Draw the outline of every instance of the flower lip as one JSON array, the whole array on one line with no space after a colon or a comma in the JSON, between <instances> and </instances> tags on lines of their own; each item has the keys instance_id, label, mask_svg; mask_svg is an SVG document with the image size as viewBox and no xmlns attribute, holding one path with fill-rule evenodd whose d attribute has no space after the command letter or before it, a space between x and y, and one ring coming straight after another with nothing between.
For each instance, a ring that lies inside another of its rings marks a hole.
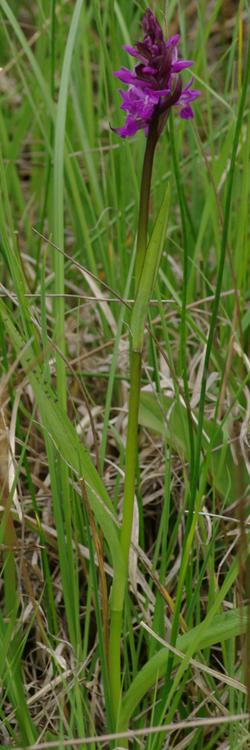
<instances>
[{"instance_id":1,"label":"flower lip","mask_svg":"<svg viewBox=\"0 0 250 750\"><path fill-rule=\"evenodd\" d=\"M193 60L178 59L178 46L180 37L177 33L165 41L161 27L152 11L148 9L143 17L142 26L144 33L143 41L136 42L134 46L126 45L122 48L137 61L133 71L123 66L113 75L129 87L127 91L120 91L123 100L121 107L127 114L125 125L121 128L113 129L122 137L130 136L143 128L146 134L151 122L156 118L162 117L162 113L166 113L166 117L171 106L180 106L179 114L182 119L190 119L193 115L191 104L201 93L195 89L191 90L193 78L184 89L181 77L182 71L192 66Z\"/></svg>"}]
</instances>

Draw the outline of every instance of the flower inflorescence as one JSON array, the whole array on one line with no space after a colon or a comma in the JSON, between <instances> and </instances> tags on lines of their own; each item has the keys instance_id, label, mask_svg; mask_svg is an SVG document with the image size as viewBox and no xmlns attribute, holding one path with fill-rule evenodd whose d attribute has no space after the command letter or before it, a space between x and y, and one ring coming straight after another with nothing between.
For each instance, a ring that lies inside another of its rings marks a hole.
<instances>
[{"instance_id":1,"label":"flower inflorescence","mask_svg":"<svg viewBox=\"0 0 250 750\"><path fill-rule=\"evenodd\" d=\"M137 41L134 47L125 44L124 49L138 61L133 71L125 67L114 73L117 78L128 86L128 90L119 90L123 100L121 107L127 114L125 125L114 130L122 137L132 136L140 129L144 129L146 136L150 124L154 119L158 119L159 131L160 133L172 106L178 106L181 119L193 118L192 103L201 93L197 90L192 88L193 78L184 89L180 73L194 63L190 60L183 60L178 58L178 51L179 35L172 36L169 40L165 40L161 27L151 10L147 9L142 21L144 36L143 42Z\"/></svg>"}]
</instances>

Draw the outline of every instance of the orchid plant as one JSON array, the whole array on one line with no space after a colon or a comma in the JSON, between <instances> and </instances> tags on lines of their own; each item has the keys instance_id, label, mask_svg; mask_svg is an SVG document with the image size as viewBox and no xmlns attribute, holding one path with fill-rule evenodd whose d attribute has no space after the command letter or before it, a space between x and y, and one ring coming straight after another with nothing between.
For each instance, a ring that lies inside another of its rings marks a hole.
<instances>
[{"instance_id":1,"label":"orchid plant","mask_svg":"<svg viewBox=\"0 0 250 750\"><path fill-rule=\"evenodd\" d=\"M142 356L145 323L148 305L156 279L166 232L169 209L170 190L168 186L149 241L148 236L149 201L153 161L157 143L166 123L172 107L176 108L181 118L187 120L193 117L192 105L200 92L192 87L193 79L184 87L181 73L193 64L191 60L180 59L178 53L179 35L175 35L165 40L160 24L149 8L143 17L142 24L144 38L132 47L127 45L123 48L137 61L133 72L124 66L114 74L121 82L127 85L127 90L120 90L122 100L121 109L126 112L126 120L123 127L112 129L122 138L133 136L139 130L143 130L146 137L146 147L142 171L135 268L135 299L131 314L130 394L129 396L123 512L120 539L126 576L128 580L128 567L133 521L135 486L138 450L138 419L140 395ZM119 715L119 707L121 703L121 646L123 607L125 591L123 586L123 596L116 602L116 597L112 595L109 658L109 666L111 693L114 716Z\"/></svg>"}]
</instances>

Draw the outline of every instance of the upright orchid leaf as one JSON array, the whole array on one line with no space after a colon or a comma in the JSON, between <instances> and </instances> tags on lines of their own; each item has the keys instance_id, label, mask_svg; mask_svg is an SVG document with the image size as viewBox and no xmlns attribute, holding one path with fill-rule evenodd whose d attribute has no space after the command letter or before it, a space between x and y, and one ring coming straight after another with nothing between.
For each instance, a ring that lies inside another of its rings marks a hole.
<instances>
[{"instance_id":1,"label":"upright orchid leaf","mask_svg":"<svg viewBox=\"0 0 250 750\"><path fill-rule=\"evenodd\" d=\"M132 347L134 351L142 351L144 332L145 321L149 302L155 283L162 253L165 239L169 213L170 199L170 186L168 185L155 223L150 241L147 250L138 290L132 314L131 323Z\"/></svg>"}]
</instances>

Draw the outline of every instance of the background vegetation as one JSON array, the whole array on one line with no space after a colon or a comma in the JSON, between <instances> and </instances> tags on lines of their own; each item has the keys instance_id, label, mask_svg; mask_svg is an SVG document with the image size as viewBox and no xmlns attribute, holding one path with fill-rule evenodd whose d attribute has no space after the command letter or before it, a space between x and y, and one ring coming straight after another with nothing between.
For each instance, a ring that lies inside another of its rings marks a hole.
<instances>
[{"instance_id":1,"label":"background vegetation","mask_svg":"<svg viewBox=\"0 0 250 750\"><path fill-rule=\"evenodd\" d=\"M250 373L249 242L250 135L247 44L249 12L248 0L150 3L163 25L166 12L168 34L180 31L182 56L194 59L194 80L203 93L195 105L195 120L185 124L175 117L158 144L154 169L151 208L152 222L172 174L171 211L156 291L148 312L148 330L145 340L140 417L140 464L123 632L123 699L113 715L108 672L109 598L113 575L119 566L119 527L122 507L128 390L129 314L127 302L131 297L141 167L145 143L143 133L123 142L109 128L123 123L117 83L111 72L127 62L121 45L135 40L146 4L140 0L32 1L0 0L1 17L0 208L0 358L1 368L0 410L1 497L0 732L1 746L61 747L68 739L70 747L116 747L123 741L85 739L117 730L134 732L130 746L155 750L175 748L236 750L250 746L246 713L250 688L250 653L248 537ZM150 729L175 722L175 730L158 733Z\"/></svg>"}]
</instances>

